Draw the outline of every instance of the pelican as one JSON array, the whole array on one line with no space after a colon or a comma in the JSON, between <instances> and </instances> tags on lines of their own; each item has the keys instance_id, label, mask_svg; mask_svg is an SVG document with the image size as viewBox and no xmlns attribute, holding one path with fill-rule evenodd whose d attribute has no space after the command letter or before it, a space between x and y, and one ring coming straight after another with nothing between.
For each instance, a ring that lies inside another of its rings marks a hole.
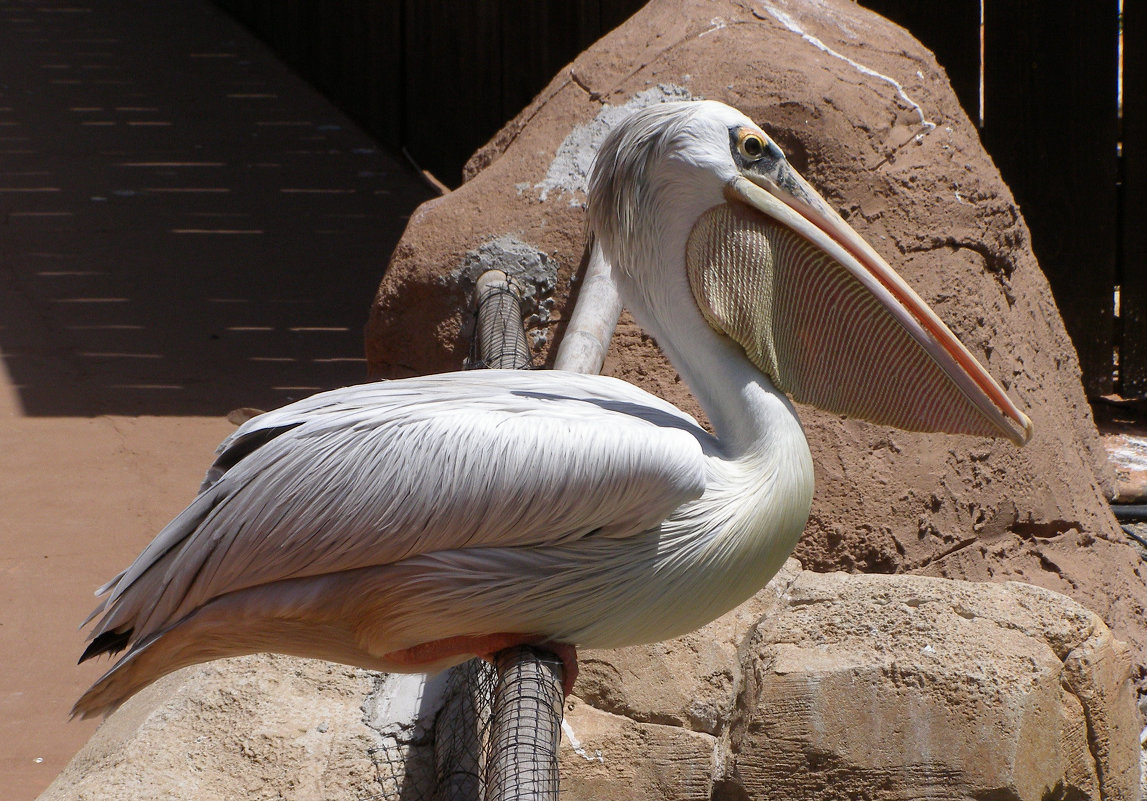
<instances>
[{"instance_id":1,"label":"pelican","mask_svg":"<svg viewBox=\"0 0 1147 801\"><path fill-rule=\"evenodd\" d=\"M548 644L567 660L567 690L577 647L610 648L668 639L698 628L747 599L767 583L793 549L810 513L814 464L790 397L836 412L910 429L1008 437L1020 445L1031 436L1031 422L927 305L791 166L766 132L742 113L715 101L668 103L638 112L616 127L599 148L586 202L594 249L608 262L626 307L663 348L708 415L713 433L669 403L614 378L550 371L462 372L360 385L319 394L249 420L223 442L196 498L158 534L131 565L97 592L105 597L86 622L99 616L82 659L127 650L75 704L73 715L104 714L165 673L202 661L263 650L326 659L382 671L430 672L519 643Z\"/></svg>"}]
</instances>

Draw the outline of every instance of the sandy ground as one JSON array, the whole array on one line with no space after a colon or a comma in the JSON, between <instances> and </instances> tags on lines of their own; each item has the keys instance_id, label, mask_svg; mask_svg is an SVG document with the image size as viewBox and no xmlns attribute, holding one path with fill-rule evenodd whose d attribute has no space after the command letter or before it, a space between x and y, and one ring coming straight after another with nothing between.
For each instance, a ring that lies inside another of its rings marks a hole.
<instances>
[{"instance_id":1,"label":"sandy ground","mask_svg":"<svg viewBox=\"0 0 1147 801\"><path fill-rule=\"evenodd\" d=\"M74 665L84 641L76 627L93 606L92 590L120 569L192 497L215 446L232 428L225 416L235 407L271 408L313 391L363 379L362 328L374 288L411 209L430 194L410 170L375 145L232 21L204 0L160 4L139 0L94 0L77 3L0 0L0 654L0 797L14 801L33 799L95 729L92 722L67 722L68 707L107 663Z\"/></svg>"},{"instance_id":2,"label":"sandy ground","mask_svg":"<svg viewBox=\"0 0 1147 801\"><path fill-rule=\"evenodd\" d=\"M8 799L32 799L49 783L95 729L95 721L68 722L68 709L78 694L106 668L106 662L75 665L83 640L76 627L93 605L92 590L130 560L156 531L189 499L214 444L232 428L223 418L167 417L27 418L12 408L10 394L0 424L0 509L0 649L6 655L0 663L0 782Z\"/></svg>"}]
</instances>

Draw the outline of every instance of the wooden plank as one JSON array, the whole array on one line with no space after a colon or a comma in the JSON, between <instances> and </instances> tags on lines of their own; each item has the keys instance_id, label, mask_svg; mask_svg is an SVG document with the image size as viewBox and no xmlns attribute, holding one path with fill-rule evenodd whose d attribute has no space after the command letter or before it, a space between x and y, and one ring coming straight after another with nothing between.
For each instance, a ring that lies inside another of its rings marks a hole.
<instances>
[{"instance_id":1,"label":"wooden plank","mask_svg":"<svg viewBox=\"0 0 1147 801\"><path fill-rule=\"evenodd\" d=\"M331 50L334 45L331 8L342 4L340 2L325 4L316 0L287 0L286 7L291 15L289 25L292 51L296 53L297 70L311 83L330 98L329 90L335 82L331 74Z\"/></svg>"},{"instance_id":2,"label":"wooden plank","mask_svg":"<svg viewBox=\"0 0 1147 801\"><path fill-rule=\"evenodd\" d=\"M312 80L326 95L344 108L348 92L344 80L341 58L348 43L345 38L343 22L346 18L347 0L332 2L319 2L307 0L309 23L308 37L310 44L310 73L316 77Z\"/></svg>"},{"instance_id":3,"label":"wooden plank","mask_svg":"<svg viewBox=\"0 0 1147 801\"><path fill-rule=\"evenodd\" d=\"M1147 218L1147 10L1139 3L1125 3L1123 22L1124 44L1123 89L1123 176L1121 213L1122 251L1120 282L1121 286L1120 394L1128 398L1147 398L1147 226L1144 222Z\"/></svg>"},{"instance_id":4,"label":"wooden plank","mask_svg":"<svg viewBox=\"0 0 1147 801\"><path fill-rule=\"evenodd\" d=\"M405 146L418 164L450 186L460 184L462 166L472 153L492 136L502 124L502 50L500 33L500 3L495 0L470 0L461 4L455 0L404 0L404 105L406 110L403 135Z\"/></svg>"},{"instance_id":5,"label":"wooden plank","mask_svg":"<svg viewBox=\"0 0 1147 801\"><path fill-rule=\"evenodd\" d=\"M620 25L639 10L648 0L600 0L599 7L599 14L601 29L597 37L599 38Z\"/></svg>"},{"instance_id":6,"label":"wooden plank","mask_svg":"<svg viewBox=\"0 0 1147 801\"><path fill-rule=\"evenodd\" d=\"M362 65L364 94L362 118L368 130L386 145L397 151L402 146L403 104L402 39L402 0L361 0L363 11L360 24L364 34L365 59Z\"/></svg>"},{"instance_id":7,"label":"wooden plank","mask_svg":"<svg viewBox=\"0 0 1147 801\"><path fill-rule=\"evenodd\" d=\"M1113 289L1116 277L1116 149L1117 135L1116 90L1118 0L1056 5L1053 11L1041 0L987 0L985 8L985 115L982 139L1016 197L1031 231L1033 248L1048 279L1080 358L1086 392L1093 397L1113 392L1114 348Z\"/></svg>"},{"instance_id":8,"label":"wooden plank","mask_svg":"<svg viewBox=\"0 0 1147 801\"><path fill-rule=\"evenodd\" d=\"M464 161L540 91L560 68L574 59L580 51L640 8L645 0L475 0L463 4L449 0L215 0L244 21L287 62L389 147L406 147L418 163L451 185L459 182Z\"/></svg>"},{"instance_id":9,"label":"wooden plank","mask_svg":"<svg viewBox=\"0 0 1147 801\"><path fill-rule=\"evenodd\" d=\"M533 100L559 70L571 62L584 50L643 6L646 0L534 0L530 2L502 1L503 90L502 107L505 120L509 120Z\"/></svg>"},{"instance_id":10,"label":"wooden plank","mask_svg":"<svg viewBox=\"0 0 1147 801\"><path fill-rule=\"evenodd\" d=\"M510 4L513 12L503 14L501 42L504 55L502 79L502 112L505 120L509 120L530 103L560 69L570 62L587 46L600 36L601 30L598 0L536 0L528 3Z\"/></svg>"},{"instance_id":11,"label":"wooden plank","mask_svg":"<svg viewBox=\"0 0 1147 801\"><path fill-rule=\"evenodd\" d=\"M882 15L911 32L921 43L935 54L938 62L945 70L963 108L975 124L979 122L980 52L980 0L947 0L942 3L922 3L918 0L863 0L862 5Z\"/></svg>"},{"instance_id":12,"label":"wooden plank","mask_svg":"<svg viewBox=\"0 0 1147 801\"><path fill-rule=\"evenodd\" d=\"M303 16L305 3L309 0L281 0L277 8L272 4L266 5L267 34L265 38L282 58L304 76L310 75L306 44L298 32L306 25Z\"/></svg>"},{"instance_id":13,"label":"wooden plank","mask_svg":"<svg viewBox=\"0 0 1147 801\"><path fill-rule=\"evenodd\" d=\"M257 9L260 0L215 0L215 4L221 8L245 26L257 34L261 33L256 27Z\"/></svg>"}]
</instances>

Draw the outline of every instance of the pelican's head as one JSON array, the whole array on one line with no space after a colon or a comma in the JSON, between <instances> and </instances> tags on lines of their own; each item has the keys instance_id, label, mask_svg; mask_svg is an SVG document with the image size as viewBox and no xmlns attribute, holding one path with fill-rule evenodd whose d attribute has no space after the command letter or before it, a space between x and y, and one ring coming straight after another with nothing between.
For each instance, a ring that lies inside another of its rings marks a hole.
<instances>
[{"instance_id":1,"label":"pelican's head","mask_svg":"<svg viewBox=\"0 0 1147 801\"><path fill-rule=\"evenodd\" d=\"M606 258L612 263L628 302L642 299L648 317L673 315L670 305L686 294L711 328L739 345L753 364L793 398L829 410L913 430L1005 436L1022 445L1031 437L1031 422L929 307L789 164L779 146L747 116L719 102L664 103L638 112L619 124L602 143L590 179L588 200L589 222Z\"/></svg>"},{"instance_id":2,"label":"pelican's head","mask_svg":"<svg viewBox=\"0 0 1147 801\"><path fill-rule=\"evenodd\" d=\"M615 267L633 275L645 265L649 251L669 233L682 228L686 234L701 212L723 201L724 188L747 174L757 163L747 161L739 148L769 147L783 160L779 150L753 122L735 109L714 101L668 102L636 112L613 129L598 150L589 182L588 205L591 226Z\"/></svg>"}]
</instances>

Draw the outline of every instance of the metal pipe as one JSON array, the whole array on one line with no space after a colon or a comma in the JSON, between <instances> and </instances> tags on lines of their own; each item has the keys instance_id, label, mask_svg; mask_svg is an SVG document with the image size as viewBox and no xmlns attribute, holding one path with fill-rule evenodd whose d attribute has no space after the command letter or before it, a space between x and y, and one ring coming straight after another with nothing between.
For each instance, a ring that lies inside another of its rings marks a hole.
<instances>
[{"instance_id":1,"label":"metal pipe","mask_svg":"<svg viewBox=\"0 0 1147 801\"><path fill-rule=\"evenodd\" d=\"M446 787L439 787L439 799L482 798L491 801L526 799L533 801L557 801L558 786L558 756L564 700L563 687L564 668L558 656L534 647L522 646L503 649L494 656L497 677L485 746L484 795L471 779L481 760L473 758L465 741L435 749L451 768ZM531 356L524 332L519 295L503 270L490 270L480 275L475 288L477 322L471 366L518 370L530 366ZM449 728L476 730L482 700L463 692ZM467 674L473 679L481 671L470 670ZM439 776L444 774L440 763Z\"/></svg>"},{"instance_id":2,"label":"metal pipe","mask_svg":"<svg viewBox=\"0 0 1147 801\"><path fill-rule=\"evenodd\" d=\"M485 771L485 798L491 801L526 799L533 801L557 801L559 780L558 758L564 702L563 684L564 666L555 654L530 646L515 646L494 654L497 679L487 743ZM595 374L600 372L622 308L607 262L596 244L592 245L578 300L556 357L555 369ZM475 288L477 320L472 365L503 369L519 369L529 366L531 358L522 323L519 296L503 270L490 270L479 277ZM464 781L457 789L469 793L469 786Z\"/></svg>"},{"instance_id":3,"label":"metal pipe","mask_svg":"<svg viewBox=\"0 0 1147 801\"><path fill-rule=\"evenodd\" d=\"M550 652L527 646L518 646L500 651L494 656L498 679L491 722L486 770L487 801L509 801L513 799L529 799L533 801L557 801L559 780L558 757L564 701L562 686L564 670L561 660Z\"/></svg>"},{"instance_id":4,"label":"metal pipe","mask_svg":"<svg viewBox=\"0 0 1147 801\"><path fill-rule=\"evenodd\" d=\"M531 365L531 355L524 331L519 296L505 272L498 270L488 270L479 277L475 289L477 321L475 336L475 367L486 367L496 369L523 369Z\"/></svg>"},{"instance_id":5,"label":"metal pipe","mask_svg":"<svg viewBox=\"0 0 1147 801\"><path fill-rule=\"evenodd\" d=\"M1111 508L1117 520L1122 523L1130 523L1147 522L1147 504L1112 504Z\"/></svg>"}]
</instances>

